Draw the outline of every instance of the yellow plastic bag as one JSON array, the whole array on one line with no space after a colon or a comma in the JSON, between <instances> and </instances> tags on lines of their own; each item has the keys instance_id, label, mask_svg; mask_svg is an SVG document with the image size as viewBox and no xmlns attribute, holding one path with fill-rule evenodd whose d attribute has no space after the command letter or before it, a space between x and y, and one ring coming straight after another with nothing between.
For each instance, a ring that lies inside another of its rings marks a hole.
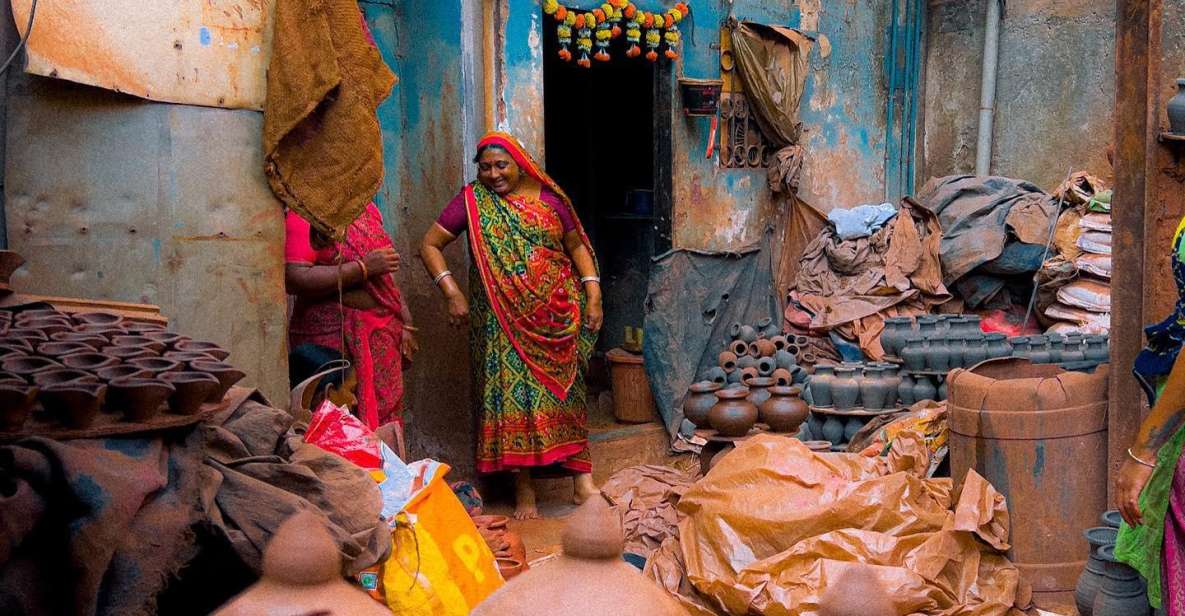
<instances>
[{"instance_id":1,"label":"yellow plastic bag","mask_svg":"<svg viewBox=\"0 0 1185 616\"><path fill-rule=\"evenodd\" d=\"M424 487L416 493L395 519L392 532L393 552L383 568L383 582L387 605L397 614L404 616L463 616L505 583L497 569L494 557L461 503L443 479L449 468L446 464L438 464Z\"/></svg>"}]
</instances>

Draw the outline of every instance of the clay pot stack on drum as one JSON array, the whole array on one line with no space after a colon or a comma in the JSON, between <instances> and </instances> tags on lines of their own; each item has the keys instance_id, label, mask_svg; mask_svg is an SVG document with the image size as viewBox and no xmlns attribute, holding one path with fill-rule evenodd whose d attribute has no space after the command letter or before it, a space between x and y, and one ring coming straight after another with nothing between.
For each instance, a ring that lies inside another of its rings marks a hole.
<instances>
[{"instance_id":1,"label":"clay pot stack on drum","mask_svg":"<svg viewBox=\"0 0 1185 616\"><path fill-rule=\"evenodd\" d=\"M203 342L166 330L162 324L126 320L120 315L102 312L68 314L52 309L36 309L16 312L0 311L0 432L21 432L34 423L40 427L86 429L105 416L136 423L149 422L162 413L191 416L201 410L203 404L220 402L231 387L246 375L225 362L229 353L214 343Z\"/></svg>"}]
</instances>

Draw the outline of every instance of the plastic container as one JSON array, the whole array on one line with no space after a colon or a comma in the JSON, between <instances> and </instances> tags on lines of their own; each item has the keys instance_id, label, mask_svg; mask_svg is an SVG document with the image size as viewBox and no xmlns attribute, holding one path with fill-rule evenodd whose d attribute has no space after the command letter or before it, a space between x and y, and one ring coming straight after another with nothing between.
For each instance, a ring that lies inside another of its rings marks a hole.
<instances>
[{"instance_id":1,"label":"plastic container","mask_svg":"<svg viewBox=\"0 0 1185 616\"><path fill-rule=\"evenodd\" d=\"M657 419L657 410L644 365L643 356L630 353L622 349L615 348L606 353L606 357L609 361L614 403L614 415L617 420L624 423L650 423Z\"/></svg>"}]
</instances>

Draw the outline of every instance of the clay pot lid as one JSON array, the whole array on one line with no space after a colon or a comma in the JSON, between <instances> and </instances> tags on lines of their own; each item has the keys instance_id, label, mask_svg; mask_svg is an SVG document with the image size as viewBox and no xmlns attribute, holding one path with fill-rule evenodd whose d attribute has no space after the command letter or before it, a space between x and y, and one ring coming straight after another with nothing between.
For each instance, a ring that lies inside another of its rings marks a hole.
<instances>
[{"instance_id":1,"label":"clay pot lid","mask_svg":"<svg viewBox=\"0 0 1185 616\"><path fill-rule=\"evenodd\" d=\"M57 368L41 371L36 373L32 376L33 382L42 387L48 387L52 385L60 385L74 382L85 383L98 383L99 379L94 375L86 371L72 368Z\"/></svg>"},{"instance_id":2,"label":"clay pot lid","mask_svg":"<svg viewBox=\"0 0 1185 616\"><path fill-rule=\"evenodd\" d=\"M87 351L64 356L59 360L65 367L91 371L119 364L120 359L109 355L91 351Z\"/></svg>"},{"instance_id":3,"label":"clay pot lid","mask_svg":"<svg viewBox=\"0 0 1185 616\"><path fill-rule=\"evenodd\" d=\"M702 393L711 393L720 390L723 386L718 383L710 381L699 381L701 382L694 383L689 387L689 391L699 394Z\"/></svg>"},{"instance_id":4,"label":"clay pot lid","mask_svg":"<svg viewBox=\"0 0 1185 616\"><path fill-rule=\"evenodd\" d=\"M339 579L341 575L341 557L336 544L320 519L310 511L301 511L290 517L280 525L263 551L262 577L274 582L296 586L305 586L321 584Z\"/></svg>"},{"instance_id":5,"label":"clay pot lid","mask_svg":"<svg viewBox=\"0 0 1185 616\"><path fill-rule=\"evenodd\" d=\"M64 367L58 362L44 357L24 356L5 360L0 364L0 368L7 372L26 375L50 369Z\"/></svg>"},{"instance_id":6,"label":"clay pot lid","mask_svg":"<svg viewBox=\"0 0 1185 616\"><path fill-rule=\"evenodd\" d=\"M73 318L76 323L88 325L114 326L123 323L124 319L121 315L106 312L94 311L95 312L78 313L74 314Z\"/></svg>"}]
</instances>

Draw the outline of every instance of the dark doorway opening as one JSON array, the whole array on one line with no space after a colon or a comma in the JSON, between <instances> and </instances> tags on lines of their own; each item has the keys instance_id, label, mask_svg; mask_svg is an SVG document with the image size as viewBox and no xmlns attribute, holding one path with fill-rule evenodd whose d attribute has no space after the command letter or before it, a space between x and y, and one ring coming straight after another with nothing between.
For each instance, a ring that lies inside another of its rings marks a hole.
<instances>
[{"instance_id":1,"label":"dark doorway opening","mask_svg":"<svg viewBox=\"0 0 1185 616\"><path fill-rule=\"evenodd\" d=\"M641 328L651 261L657 250L669 249L669 177L663 182L662 174L670 175L670 87L662 87L662 79L670 79L669 67L648 62L643 58L626 58L624 36L612 41L610 62L595 61L589 70L576 65L580 53L573 48L574 60L565 63L557 56L558 41L551 19L544 19L544 89L546 170L568 192L595 248L601 269L605 322L597 347L601 352L624 344L626 327Z\"/></svg>"}]
</instances>

